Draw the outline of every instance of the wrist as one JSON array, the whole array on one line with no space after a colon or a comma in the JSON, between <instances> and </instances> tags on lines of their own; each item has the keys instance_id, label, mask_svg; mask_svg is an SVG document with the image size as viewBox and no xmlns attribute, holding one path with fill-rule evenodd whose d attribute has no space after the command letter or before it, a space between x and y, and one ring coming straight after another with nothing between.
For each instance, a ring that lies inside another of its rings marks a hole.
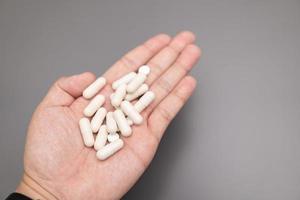
<instances>
[{"instance_id":1,"label":"wrist","mask_svg":"<svg viewBox=\"0 0 300 200\"><path fill-rule=\"evenodd\" d=\"M39 199L52 200L56 200L59 198L57 198L51 193L44 188L42 186L29 176L25 174L24 174L20 183L16 190L16 192L24 195L31 198L32 199Z\"/></svg>"}]
</instances>

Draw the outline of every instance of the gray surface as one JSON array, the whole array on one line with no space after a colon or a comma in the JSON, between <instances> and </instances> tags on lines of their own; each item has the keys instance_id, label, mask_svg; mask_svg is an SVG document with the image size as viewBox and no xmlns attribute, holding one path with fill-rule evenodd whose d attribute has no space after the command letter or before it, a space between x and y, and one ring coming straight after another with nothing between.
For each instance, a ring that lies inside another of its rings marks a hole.
<instances>
[{"instance_id":1,"label":"gray surface","mask_svg":"<svg viewBox=\"0 0 300 200\"><path fill-rule=\"evenodd\" d=\"M0 4L0 125L1 129L0 140L0 194L1 198L13 190L18 182L22 171L22 157L26 128L32 112L39 101L44 96L49 85L59 76L73 74L88 70L100 75L118 58L125 52L150 36L159 32L165 32L173 35L181 29L192 29L198 36L198 43L203 49L202 61L192 73L198 80L198 87L195 94L168 130L153 162L145 174L130 192L126 195L124 199L150 199L265 200L300 199L300 57L300 1L233 1L184 1L180 0L172 1L91 1L28 1L2 0Z\"/></svg>"}]
</instances>

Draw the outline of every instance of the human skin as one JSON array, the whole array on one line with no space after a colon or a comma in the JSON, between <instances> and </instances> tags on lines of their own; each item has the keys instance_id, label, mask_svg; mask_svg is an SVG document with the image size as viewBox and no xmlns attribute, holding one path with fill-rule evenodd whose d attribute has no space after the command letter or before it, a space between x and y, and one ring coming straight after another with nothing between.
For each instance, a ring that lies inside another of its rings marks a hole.
<instances>
[{"instance_id":1,"label":"human skin","mask_svg":"<svg viewBox=\"0 0 300 200\"><path fill-rule=\"evenodd\" d=\"M104 161L97 160L95 150L84 146L78 124L79 120L83 115L83 110L89 101L82 97L83 90L96 79L95 75L89 72L59 79L52 85L47 94L35 110L28 128L24 157L24 174L16 191L35 199L119 199L133 186L149 165L156 151L162 137L167 127L192 94L196 86L196 80L188 74L199 58L201 53L200 49L194 44L195 38L194 34L188 31L183 31L172 38L165 34L160 34L151 38L146 42L130 51L105 72L104 76L107 80L107 84L100 93L106 96L105 106L109 111L112 107L109 102L109 97L112 92L111 83L117 79L131 71L135 71L140 66L146 63L150 66L151 72L146 82L152 91L156 94L156 98L150 106L142 112L144 120L141 126L133 126L133 136L123 139L125 144L123 149Z\"/></svg>"}]
</instances>

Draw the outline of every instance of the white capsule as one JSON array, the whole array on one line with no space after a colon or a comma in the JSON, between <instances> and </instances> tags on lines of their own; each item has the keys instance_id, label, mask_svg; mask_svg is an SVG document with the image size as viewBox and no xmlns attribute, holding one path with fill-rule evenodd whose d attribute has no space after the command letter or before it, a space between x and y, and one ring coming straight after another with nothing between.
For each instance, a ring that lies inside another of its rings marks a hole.
<instances>
[{"instance_id":1,"label":"white capsule","mask_svg":"<svg viewBox=\"0 0 300 200\"><path fill-rule=\"evenodd\" d=\"M149 91L145 93L134 105L135 109L139 112L142 112L146 107L150 105L150 103L154 100L155 96L155 94L151 91Z\"/></svg>"},{"instance_id":2,"label":"white capsule","mask_svg":"<svg viewBox=\"0 0 300 200\"><path fill-rule=\"evenodd\" d=\"M120 138L119 134L117 133L112 133L108 134L108 137L107 138L110 143L115 141L116 140Z\"/></svg>"},{"instance_id":3,"label":"white capsule","mask_svg":"<svg viewBox=\"0 0 300 200\"><path fill-rule=\"evenodd\" d=\"M137 98L142 95L146 92L147 92L149 88L147 84L143 84L133 93L127 94L125 98L126 100L131 101Z\"/></svg>"},{"instance_id":4,"label":"white capsule","mask_svg":"<svg viewBox=\"0 0 300 200\"><path fill-rule=\"evenodd\" d=\"M145 81L147 77L146 75L142 73L138 73L135 77L135 78L130 81L127 86L127 92L130 93L134 93Z\"/></svg>"},{"instance_id":5,"label":"white capsule","mask_svg":"<svg viewBox=\"0 0 300 200\"><path fill-rule=\"evenodd\" d=\"M127 122L129 126L133 125L133 121L131 119L127 117L126 120L127 118Z\"/></svg>"},{"instance_id":6,"label":"white capsule","mask_svg":"<svg viewBox=\"0 0 300 200\"><path fill-rule=\"evenodd\" d=\"M89 119L87 118L81 118L79 122L80 129L85 146L90 147L94 145L94 138L90 123Z\"/></svg>"},{"instance_id":7,"label":"white capsule","mask_svg":"<svg viewBox=\"0 0 300 200\"><path fill-rule=\"evenodd\" d=\"M123 99L125 98L126 94L126 86L127 88L126 84L123 84L119 86L116 90L113 96L112 95L111 104L115 107L119 107Z\"/></svg>"},{"instance_id":8,"label":"white capsule","mask_svg":"<svg viewBox=\"0 0 300 200\"><path fill-rule=\"evenodd\" d=\"M99 95L95 96L84 110L84 115L88 117L90 117L103 105L105 101L105 97L102 95Z\"/></svg>"},{"instance_id":9,"label":"white capsule","mask_svg":"<svg viewBox=\"0 0 300 200\"><path fill-rule=\"evenodd\" d=\"M132 130L130 126L128 125L127 120L124 114L121 110L117 109L118 110L115 110L113 114L114 118L117 123L119 129L121 133L124 137L127 137L131 135L132 134Z\"/></svg>"},{"instance_id":10,"label":"white capsule","mask_svg":"<svg viewBox=\"0 0 300 200\"><path fill-rule=\"evenodd\" d=\"M96 139L94 144L94 148L95 150L99 150L103 147L105 146L108 136L106 125L102 125L99 130L98 135L97 133Z\"/></svg>"},{"instance_id":11,"label":"white capsule","mask_svg":"<svg viewBox=\"0 0 300 200\"><path fill-rule=\"evenodd\" d=\"M111 102L114 96L114 93L113 92L110 96L110 100Z\"/></svg>"},{"instance_id":12,"label":"white capsule","mask_svg":"<svg viewBox=\"0 0 300 200\"><path fill-rule=\"evenodd\" d=\"M89 99L96 95L105 85L106 83L106 79L104 77L100 77L97 79L83 91L83 97L86 97L84 98Z\"/></svg>"},{"instance_id":13,"label":"white capsule","mask_svg":"<svg viewBox=\"0 0 300 200\"><path fill-rule=\"evenodd\" d=\"M139 113L129 101L123 101L121 104L121 108L124 113L132 120L134 124L141 124L143 122L143 118Z\"/></svg>"},{"instance_id":14,"label":"white capsule","mask_svg":"<svg viewBox=\"0 0 300 200\"><path fill-rule=\"evenodd\" d=\"M106 145L99 150L98 150L96 155L99 160L104 160L111 156L121 149L124 145L124 144L123 140L119 139L115 141Z\"/></svg>"},{"instance_id":15,"label":"white capsule","mask_svg":"<svg viewBox=\"0 0 300 200\"><path fill-rule=\"evenodd\" d=\"M146 65L141 66L138 70L138 73L142 73L146 75L146 76L150 74L150 67Z\"/></svg>"},{"instance_id":16,"label":"white capsule","mask_svg":"<svg viewBox=\"0 0 300 200\"><path fill-rule=\"evenodd\" d=\"M117 80L112 83L112 87L115 91L120 85L129 83L137 74L135 72L131 72L129 73Z\"/></svg>"},{"instance_id":17,"label":"white capsule","mask_svg":"<svg viewBox=\"0 0 300 200\"><path fill-rule=\"evenodd\" d=\"M119 131L118 130L117 124L113 116L113 112L108 112L106 116L106 121L107 131L110 133Z\"/></svg>"},{"instance_id":18,"label":"white capsule","mask_svg":"<svg viewBox=\"0 0 300 200\"><path fill-rule=\"evenodd\" d=\"M98 132L98 131L104 120L106 116L107 112L105 108L101 107L96 113L92 119L91 122L91 127L94 133L97 132Z\"/></svg>"}]
</instances>

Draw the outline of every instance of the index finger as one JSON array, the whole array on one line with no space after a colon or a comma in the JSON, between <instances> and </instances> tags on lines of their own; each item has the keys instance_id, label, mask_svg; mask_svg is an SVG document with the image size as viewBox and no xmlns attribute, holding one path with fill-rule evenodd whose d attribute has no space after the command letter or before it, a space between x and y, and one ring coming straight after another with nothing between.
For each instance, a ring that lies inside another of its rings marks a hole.
<instances>
[{"instance_id":1,"label":"index finger","mask_svg":"<svg viewBox=\"0 0 300 200\"><path fill-rule=\"evenodd\" d=\"M132 71L136 71L136 69L145 63L157 53L166 46L168 45L171 39L168 35L164 34L160 34L151 38L141 45L137 47L130 51L126 54L111 67L107 70L103 76L106 78L108 84L112 84L112 82L124 75Z\"/></svg>"}]
</instances>

